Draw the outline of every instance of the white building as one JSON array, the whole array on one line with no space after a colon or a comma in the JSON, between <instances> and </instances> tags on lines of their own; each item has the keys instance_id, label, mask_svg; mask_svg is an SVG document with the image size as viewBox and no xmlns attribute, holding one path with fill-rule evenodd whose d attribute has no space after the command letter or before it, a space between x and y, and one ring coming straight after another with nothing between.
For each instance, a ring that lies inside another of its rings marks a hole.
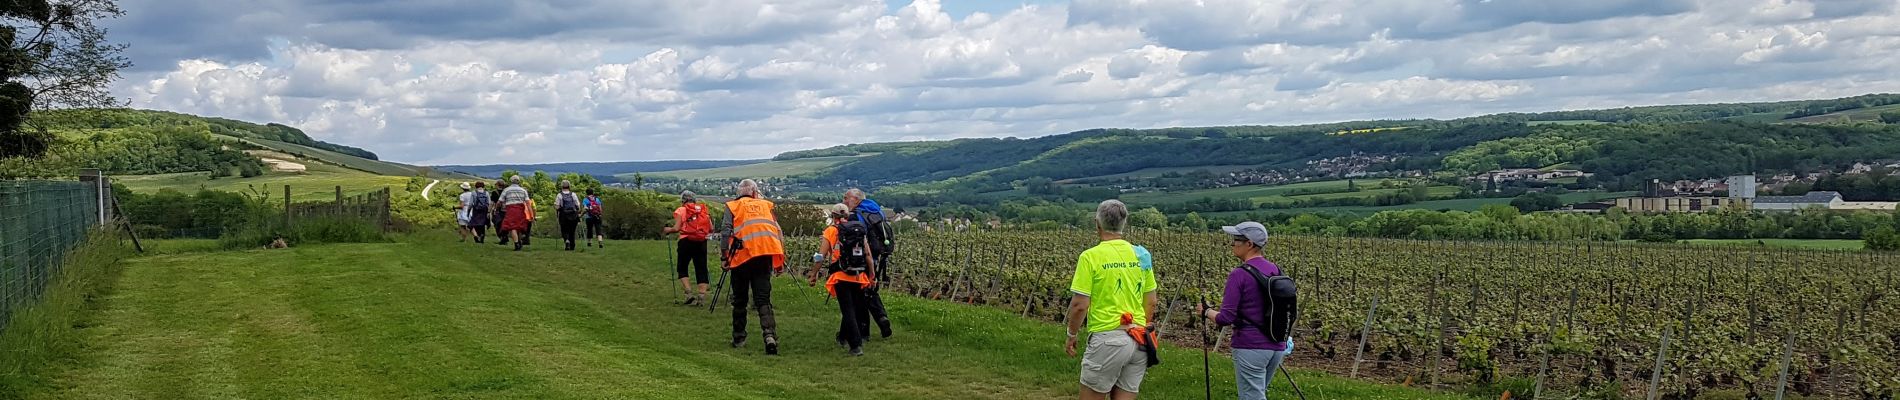
<instances>
[{"instance_id":1,"label":"white building","mask_svg":"<svg viewBox=\"0 0 1900 400\"><path fill-rule=\"evenodd\" d=\"M1793 211L1811 208L1817 208L1833 210L1845 203L1838 192L1810 192L1802 196L1758 196L1753 203L1753 209L1765 211Z\"/></svg>"}]
</instances>

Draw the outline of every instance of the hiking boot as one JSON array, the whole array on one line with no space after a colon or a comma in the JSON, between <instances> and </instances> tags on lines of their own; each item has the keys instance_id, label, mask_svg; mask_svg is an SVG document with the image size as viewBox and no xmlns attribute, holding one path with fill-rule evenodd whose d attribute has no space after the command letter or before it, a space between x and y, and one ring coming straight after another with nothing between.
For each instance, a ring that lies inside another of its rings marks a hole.
<instances>
[{"instance_id":1,"label":"hiking boot","mask_svg":"<svg viewBox=\"0 0 1900 400\"><path fill-rule=\"evenodd\" d=\"M848 348L849 346L848 341L844 337L840 336L836 336L835 339L840 348Z\"/></svg>"},{"instance_id":2,"label":"hiking boot","mask_svg":"<svg viewBox=\"0 0 1900 400\"><path fill-rule=\"evenodd\" d=\"M880 332L882 338L889 338L893 332L891 328L891 322L887 319L881 319L876 321L877 326L878 325Z\"/></svg>"},{"instance_id":3,"label":"hiking boot","mask_svg":"<svg viewBox=\"0 0 1900 400\"><path fill-rule=\"evenodd\" d=\"M768 355L778 355L778 342L776 337L770 336L765 337L765 353Z\"/></svg>"},{"instance_id":4,"label":"hiking boot","mask_svg":"<svg viewBox=\"0 0 1900 400\"><path fill-rule=\"evenodd\" d=\"M523 248L523 244L519 242L515 242L513 250L516 251L521 251Z\"/></svg>"},{"instance_id":5,"label":"hiking boot","mask_svg":"<svg viewBox=\"0 0 1900 400\"><path fill-rule=\"evenodd\" d=\"M744 346L747 340L746 336L736 336L732 338L731 347L736 348L740 348Z\"/></svg>"},{"instance_id":6,"label":"hiking boot","mask_svg":"<svg viewBox=\"0 0 1900 400\"><path fill-rule=\"evenodd\" d=\"M699 297L695 296L689 296L684 300L683 304L687 306L696 306L701 304Z\"/></svg>"},{"instance_id":7,"label":"hiking boot","mask_svg":"<svg viewBox=\"0 0 1900 400\"><path fill-rule=\"evenodd\" d=\"M860 357L864 355L862 347L853 347L849 349L849 355L853 357Z\"/></svg>"}]
</instances>

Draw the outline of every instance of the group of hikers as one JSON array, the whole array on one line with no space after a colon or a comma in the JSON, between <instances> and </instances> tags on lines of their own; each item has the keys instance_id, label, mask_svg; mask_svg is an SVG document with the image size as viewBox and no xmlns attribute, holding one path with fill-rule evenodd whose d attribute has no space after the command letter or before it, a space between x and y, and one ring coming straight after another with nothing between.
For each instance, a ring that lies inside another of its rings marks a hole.
<instances>
[{"instance_id":1,"label":"group of hikers","mask_svg":"<svg viewBox=\"0 0 1900 400\"><path fill-rule=\"evenodd\" d=\"M462 191L455 207L458 232L465 243L472 237L475 243L484 243L491 228L501 245L514 244L514 251L520 251L530 244L533 224L537 218L535 200L518 174L507 179L494 181L494 191L490 191L485 182L463 183L459 186ZM584 198L572 191L572 183L565 180L559 182L559 192L556 197L555 211L564 243L564 250L571 251L576 250L578 226L585 221L586 233L579 241L591 247L604 247L604 232L602 228L602 202L596 190L589 189Z\"/></svg>"},{"instance_id":2,"label":"group of hikers","mask_svg":"<svg viewBox=\"0 0 1900 400\"><path fill-rule=\"evenodd\" d=\"M1077 346L1085 334L1087 346L1080 353L1081 399L1136 399L1148 368L1160 363L1157 350L1159 337L1149 321L1159 303L1153 254L1125 239L1129 208L1117 199L1099 203L1094 218L1100 243L1079 254L1069 289L1072 293L1064 352L1077 358ZM673 211L673 225L663 229L663 235L677 235L675 268L685 305L708 305L729 282L733 348L745 347L748 337L748 309L756 311L765 354L778 355L780 345L771 295L773 277L783 275L788 259L773 202L766 199L757 181L748 179L738 182L736 198L724 204L729 218L715 222L709 209L690 191L680 193L681 205ZM1297 314L1297 294L1293 281L1263 255L1269 236L1265 226L1254 221L1221 228L1231 239L1231 254L1239 263L1227 276L1219 305L1198 301L1197 316L1216 327L1230 327L1236 384L1240 399L1265 399L1268 385L1294 346L1289 334ZM807 283L814 286L822 282L829 298L836 298L840 317L836 341L851 356L862 356L874 323L884 339L892 336L892 323L877 288L888 281L889 258L895 247L887 214L862 191L856 188L845 191L842 203L827 206L822 250L813 256ZM496 182L500 193L488 193L481 183L466 185L458 218L479 244L488 226L509 234L502 243L512 240L518 250L526 244L533 219L533 200L516 176L512 182ZM575 221L588 219L589 234L599 247L599 197L591 191L581 200L563 180L557 206L568 250L573 250ZM708 294L710 279L707 266L709 249L719 253L722 269L719 284Z\"/></svg>"}]
</instances>

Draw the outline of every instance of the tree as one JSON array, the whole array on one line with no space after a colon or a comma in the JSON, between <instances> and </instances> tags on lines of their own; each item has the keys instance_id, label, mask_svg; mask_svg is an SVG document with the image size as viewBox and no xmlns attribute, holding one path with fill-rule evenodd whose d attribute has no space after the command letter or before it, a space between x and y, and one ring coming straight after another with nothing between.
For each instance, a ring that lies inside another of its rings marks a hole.
<instances>
[{"instance_id":1,"label":"tree","mask_svg":"<svg viewBox=\"0 0 1900 400\"><path fill-rule=\"evenodd\" d=\"M1557 196L1545 193L1527 193L1513 199L1510 204L1514 207L1523 212L1532 212L1554 210L1563 207L1563 201Z\"/></svg>"},{"instance_id":2,"label":"tree","mask_svg":"<svg viewBox=\"0 0 1900 400\"><path fill-rule=\"evenodd\" d=\"M1900 124L1900 112L1884 112L1879 115L1879 119L1884 123L1891 124Z\"/></svg>"},{"instance_id":3,"label":"tree","mask_svg":"<svg viewBox=\"0 0 1900 400\"><path fill-rule=\"evenodd\" d=\"M1166 215L1156 208L1150 207L1135 212L1130 215L1129 221L1133 226L1142 228L1159 229L1168 227L1168 219Z\"/></svg>"},{"instance_id":4,"label":"tree","mask_svg":"<svg viewBox=\"0 0 1900 400\"><path fill-rule=\"evenodd\" d=\"M1867 249L1878 251L1900 251L1900 232L1896 232L1894 228L1887 226L1883 226L1874 229L1865 235L1864 241Z\"/></svg>"},{"instance_id":5,"label":"tree","mask_svg":"<svg viewBox=\"0 0 1900 400\"><path fill-rule=\"evenodd\" d=\"M0 47L0 157L39 157L49 149L54 137L43 128L31 129L22 126L32 110L59 107L105 107L117 105L109 92L109 84L118 77L118 70L130 67L130 62L120 53L126 46L106 42L106 30L95 23L99 20L124 14L112 0L14 0L0 3Z\"/></svg>"}]
</instances>

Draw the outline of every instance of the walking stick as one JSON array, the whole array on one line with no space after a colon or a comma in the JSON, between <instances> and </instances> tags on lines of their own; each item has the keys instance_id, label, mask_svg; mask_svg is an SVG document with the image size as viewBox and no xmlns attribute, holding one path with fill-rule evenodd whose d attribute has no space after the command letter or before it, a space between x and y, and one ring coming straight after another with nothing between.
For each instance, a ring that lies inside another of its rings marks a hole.
<instances>
[{"instance_id":1,"label":"walking stick","mask_svg":"<svg viewBox=\"0 0 1900 400\"><path fill-rule=\"evenodd\" d=\"M716 285L712 298L708 299L709 307L709 314L715 310L724 286L731 270L728 265L730 258L731 246L725 242L729 235L721 234L717 241L721 247L720 251L721 267L721 272L720 277Z\"/></svg>"},{"instance_id":2,"label":"walking stick","mask_svg":"<svg viewBox=\"0 0 1900 400\"><path fill-rule=\"evenodd\" d=\"M1297 396L1302 400L1306 399L1303 393L1290 373L1282 365L1279 369L1282 374L1287 380L1289 384L1295 391Z\"/></svg>"},{"instance_id":3,"label":"walking stick","mask_svg":"<svg viewBox=\"0 0 1900 400\"><path fill-rule=\"evenodd\" d=\"M1206 400L1211 400L1211 365L1210 361L1211 343L1207 330L1204 311L1201 311L1196 317L1203 345L1203 359L1204 395ZM1199 310L1204 310L1207 304L1205 286L1205 272L1201 265L1196 267L1201 279L1197 279L1196 285L1199 292Z\"/></svg>"}]
</instances>

